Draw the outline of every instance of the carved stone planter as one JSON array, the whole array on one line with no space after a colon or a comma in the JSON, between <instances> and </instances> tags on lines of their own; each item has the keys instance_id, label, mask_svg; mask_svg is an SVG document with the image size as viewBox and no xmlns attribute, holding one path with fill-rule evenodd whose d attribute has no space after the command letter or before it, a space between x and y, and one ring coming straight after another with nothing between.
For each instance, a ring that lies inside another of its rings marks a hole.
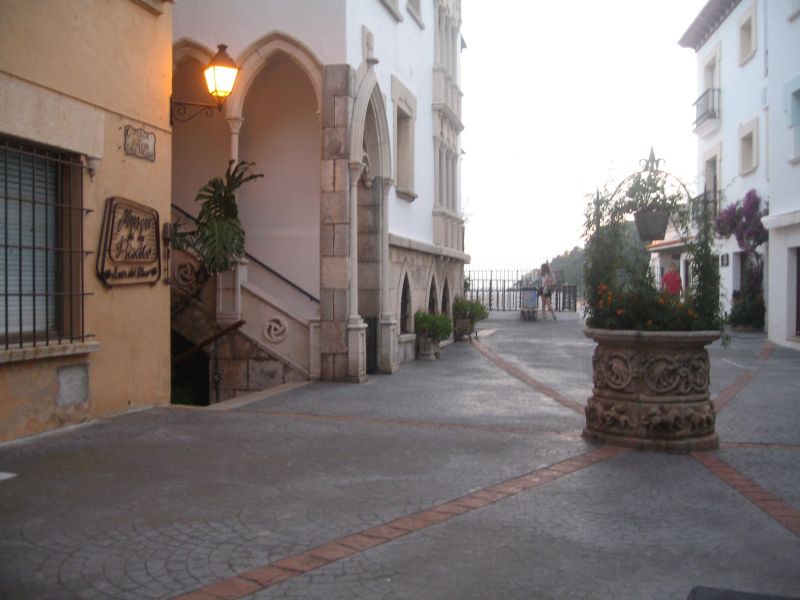
<instances>
[{"instance_id":1,"label":"carved stone planter","mask_svg":"<svg viewBox=\"0 0 800 600\"><path fill-rule=\"evenodd\" d=\"M417 336L418 348L418 359L423 360L436 360L438 357L440 352L439 345L439 341L426 336Z\"/></svg>"},{"instance_id":2,"label":"carved stone planter","mask_svg":"<svg viewBox=\"0 0 800 600\"><path fill-rule=\"evenodd\" d=\"M651 332L587 329L583 332L597 343L593 358L593 391L586 407L586 425L583 436L591 440L640 449L676 452L716 449L720 445L715 430L715 410L709 394L710 366L706 346L721 336L715 331L677 332Z\"/></svg>"},{"instance_id":3,"label":"carved stone planter","mask_svg":"<svg viewBox=\"0 0 800 600\"><path fill-rule=\"evenodd\" d=\"M471 339L471 335L475 332L475 323L470 319L462 319L460 318L455 320L454 335L454 339L459 340L467 336Z\"/></svg>"}]
</instances>

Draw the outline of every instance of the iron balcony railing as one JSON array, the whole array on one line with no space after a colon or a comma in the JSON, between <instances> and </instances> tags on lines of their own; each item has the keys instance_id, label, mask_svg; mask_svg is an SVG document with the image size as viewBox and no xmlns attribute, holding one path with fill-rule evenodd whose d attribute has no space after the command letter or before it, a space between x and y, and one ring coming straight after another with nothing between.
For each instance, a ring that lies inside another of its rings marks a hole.
<instances>
[{"instance_id":1,"label":"iron balcony railing","mask_svg":"<svg viewBox=\"0 0 800 600\"><path fill-rule=\"evenodd\" d=\"M709 88L698 98L694 104L696 111L695 127L709 119L719 119L719 102L720 90L716 88Z\"/></svg>"}]
</instances>

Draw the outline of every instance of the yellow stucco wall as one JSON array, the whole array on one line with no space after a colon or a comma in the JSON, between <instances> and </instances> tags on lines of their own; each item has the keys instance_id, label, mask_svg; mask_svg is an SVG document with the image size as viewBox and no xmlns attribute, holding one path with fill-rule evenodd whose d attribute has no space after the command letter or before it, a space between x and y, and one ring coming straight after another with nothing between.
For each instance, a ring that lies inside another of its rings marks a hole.
<instances>
[{"instance_id":1,"label":"yellow stucco wall","mask_svg":"<svg viewBox=\"0 0 800 600\"><path fill-rule=\"evenodd\" d=\"M169 99L171 91L172 7L170 2L120 0L2 0L0 8L0 133L101 159L94 178L84 173L83 206L94 211L84 217L84 249L93 252L84 259L85 291L90 293L85 302L85 329L99 345L97 351L65 357L0 362L0 441L21 437L69 423L169 402L170 368L169 287L162 282L106 288L95 275L95 262L106 197L121 196L158 210L161 224L170 217L171 132L169 124ZM124 154L123 149L125 125L146 129L156 135L156 158L153 162ZM74 382L75 372L70 365L88 365L88 399L66 406L63 401L65 381ZM164 11L159 15L142 5L148 3Z\"/></svg>"}]
</instances>

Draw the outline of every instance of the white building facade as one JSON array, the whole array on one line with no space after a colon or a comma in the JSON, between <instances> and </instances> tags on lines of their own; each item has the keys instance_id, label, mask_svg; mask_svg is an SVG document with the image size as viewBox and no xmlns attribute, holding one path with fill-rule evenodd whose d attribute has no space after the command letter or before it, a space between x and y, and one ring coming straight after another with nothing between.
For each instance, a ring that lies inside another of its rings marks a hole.
<instances>
[{"instance_id":1,"label":"white building facade","mask_svg":"<svg viewBox=\"0 0 800 600\"><path fill-rule=\"evenodd\" d=\"M765 293L769 339L778 344L800 347L800 308L798 282L800 235L800 3L796 0L709 0L678 43L697 52L698 93L695 129L698 141L698 190L718 191L718 210L742 198L753 188L769 207L769 216L763 220L771 235L768 244L760 249L766 254ZM730 309L732 294L741 287L742 253L734 238L719 243L721 286L721 297L725 311Z\"/></svg>"},{"instance_id":2,"label":"white building facade","mask_svg":"<svg viewBox=\"0 0 800 600\"><path fill-rule=\"evenodd\" d=\"M174 4L173 97L182 101L203 99L201 69L222 42L241 70L234 90L220 113L173 124L173 214L196 214L195 193L207 180L223 173L229 159L252 161L264 177L245 186L237 196L248 256L235 273L218 278L213 318L217 325L244 319L240 334L262 354L284 365L283 375L264 378L263 369L244 356L223 356L222 377L229 381L222 397L299 378L363 381L369 373L390 373L414 356L413 314L417 309L449 313L452 299L463 289L464 233L459 194L461 95L459 86L460 0L240 0L225 4L214 0L196 0ZM183 331L188 338L202 337L199 332Z\"/></svg>"}]
</instances>

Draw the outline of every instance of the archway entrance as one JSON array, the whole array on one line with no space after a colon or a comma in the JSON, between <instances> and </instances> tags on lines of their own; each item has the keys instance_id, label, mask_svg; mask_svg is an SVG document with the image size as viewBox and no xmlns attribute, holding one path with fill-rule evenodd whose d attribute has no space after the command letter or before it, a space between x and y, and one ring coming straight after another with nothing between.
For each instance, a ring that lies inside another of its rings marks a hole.
<instances>
[{"instance_id":1,"label":"archway entrance","mask_svg":"<svg viewBox=\"0 0 800 600\"><path fill-rule=\"evenodd\" d=\"M362 149L362 162L366 164L358 183L357 233L358 237L358 303L359 313L367 325L366 340L366 368L368 374L378 373L379 369L379 318L381 311L381 261L382 257L381 230L381 217L382 203L380 178L373 171L373 164L379 164L378 160L372 158L379 152L375 110L371 101L367 108Z\"/></svg>"}]
</instances>

